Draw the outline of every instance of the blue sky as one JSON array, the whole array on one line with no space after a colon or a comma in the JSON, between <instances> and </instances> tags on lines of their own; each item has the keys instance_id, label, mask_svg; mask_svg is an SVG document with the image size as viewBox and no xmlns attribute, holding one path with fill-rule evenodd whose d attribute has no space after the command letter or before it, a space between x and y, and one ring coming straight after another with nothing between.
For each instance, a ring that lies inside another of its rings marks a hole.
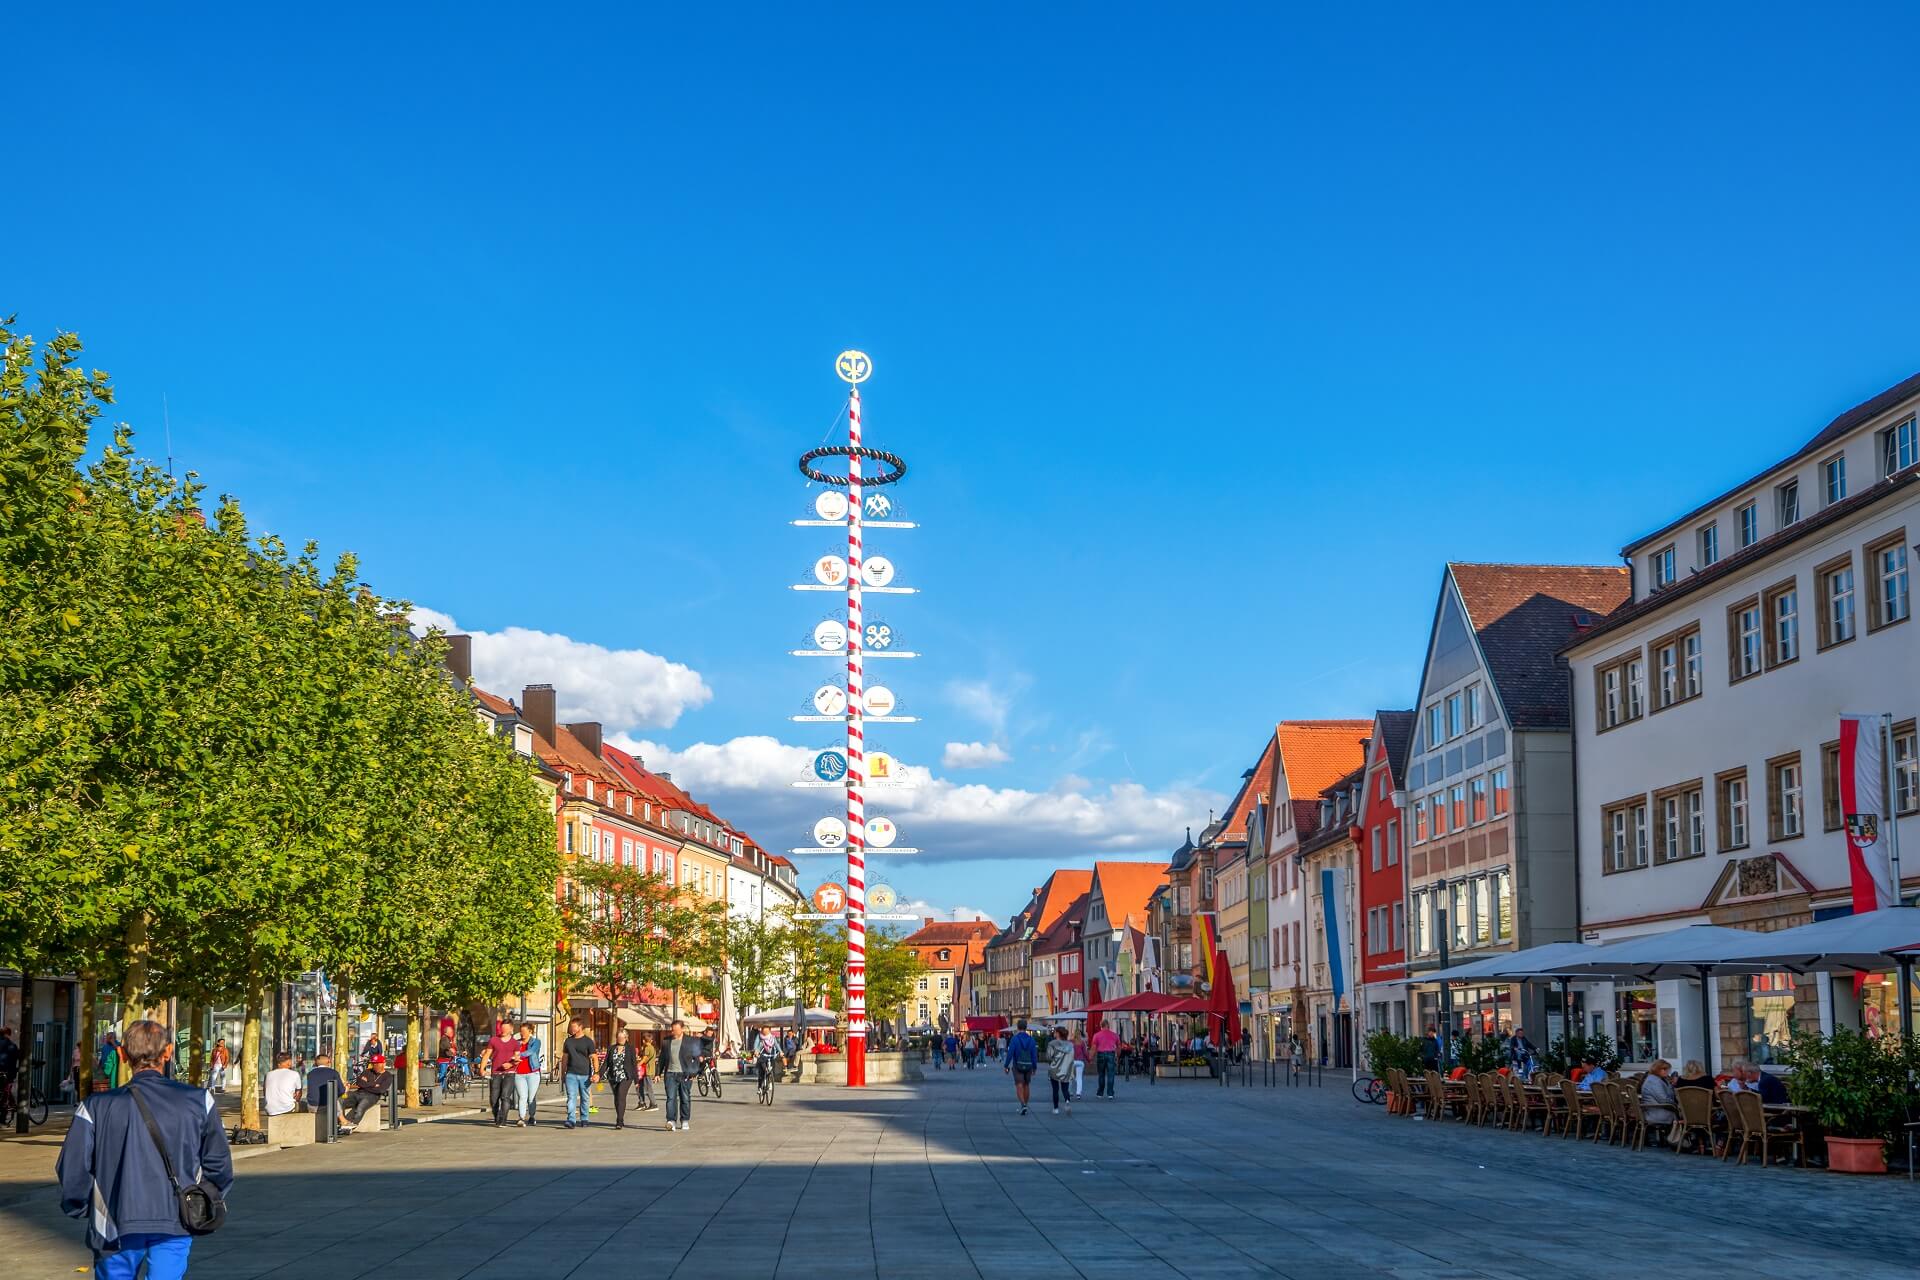
<instances>
[{"instance_id":1,"label":"blue sky","mask_svg":"<svg viewBox=\"0 0 1920 1280\"><path fill-rule=\"evenodd\" d=\"M900 812L903 836L933 851L890 876L905 898L1007 914L1050 865L1166 850L1238 781L1276 718L1365 713L1409 700L1444 559L1610 562L1624 542L1796 446L1836 412L1916 370L1914 18L1895 9L1648 8L1605 15L1378 6L1357 14L1059 6L928 12L738 6L721 15L570 11L564 24L482 6L411 17L335 5L317 19L256 10L199 20L146 13L62 25L46 6L11 18L16 192L1 210L0 308L35 335L75 328L119 385L121 413L159 453L164 395L176 456L278 533L360 553L367 580L491 636L492 676L551 680L776 848L799 842L814 801L781 785L816 735L785 721L824 672L791 657L823 599L788 592L828 539L785 526L810 500L793 460L826 433L841 396L831 357L851 345L874 355L867 435L912 463L899 500L925 529L874 541L925 594L875 607L924 658L890 675L903 707L927 721L874 742L931 772ZM946 743L1001 748L1005 764L947 768Z\"/></svg>"}]
</instances>

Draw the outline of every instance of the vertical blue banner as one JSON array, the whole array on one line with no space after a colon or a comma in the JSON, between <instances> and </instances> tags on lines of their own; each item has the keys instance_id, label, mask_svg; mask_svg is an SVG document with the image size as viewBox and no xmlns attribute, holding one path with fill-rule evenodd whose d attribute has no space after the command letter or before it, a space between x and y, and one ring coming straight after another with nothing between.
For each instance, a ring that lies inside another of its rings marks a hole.
<instances>
[{"instance_id":1,"label":"vertical blue banner","mask_svg":"<svg viewBox=\"0 0 1920 1280\"><path fill-rule=\"evenodd\" d=\"M1324 867L1320 874L1323 917L1331 985L1336 1004L1345 998L1343 951L1340 928L1340 913L1344 884L1344 876L1340 869Z\"/></svg>"}]
</instances>

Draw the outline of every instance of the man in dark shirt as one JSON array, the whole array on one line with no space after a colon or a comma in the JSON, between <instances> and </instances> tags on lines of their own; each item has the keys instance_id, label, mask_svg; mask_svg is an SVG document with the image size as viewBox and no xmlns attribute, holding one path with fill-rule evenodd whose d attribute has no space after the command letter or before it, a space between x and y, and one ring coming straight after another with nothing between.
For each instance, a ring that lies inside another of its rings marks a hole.
<instances>
[{"instance_id":1,"label":"man in dark shirt","mask_svg":"<svg viewBox=\"0 0 1920 1280\"><path fill-rule=\"evenodd\" d=\"M586 1032L582 1019L574 1018L569 1021L569 1036L562 1044L562 1066L567 1115L564 1127L569 1129L587 1126L588 1121L588 1093L594 1070L595 1041Z\"/></svg>"},{"instance_id":2,"label":"man in dark shirt","mask_svg":"<svg viewBox=\"0 0 1920 1280\"><path fill-rule=\"evenodd\" d=\"M346 1108L346 1122L343 1126L343 1132L351 1132L364 1118L368 1112L378 1106L391 1090L394 1079L383 1056L375 1054L355 1080L352 1094Z\"/></svg>"},{"instance_id":3,"label":"man in dark shirt","mask_svg":"<svg viewBox=\"0 0 1920 1280\"><path fill-rule=\"evenodd\" d=\"M341 1111L345 1090L343 1080L331 1063L330 1054L322 1053L316 1056L315 1065L306 1075L304 1095L308 1108L316 1111L331 1105L337 1115Z\"/></svg>"},{"instance_id":4,"label":"man in dark shirt","mask_svg":"<svg viewBox=\"0 0 1920 1280\"><path fill-rule=\"evenodd\" d=\"M516 1060L522 1049L521 1041L509 1034L508 1024L503 1020L497 1023L494 1034L485 1044L483 1054L487 1061L490 1090L490 1105L495 1127L503 1126L509 1113L514 1107Z\"/></svg>"}]
</instances>

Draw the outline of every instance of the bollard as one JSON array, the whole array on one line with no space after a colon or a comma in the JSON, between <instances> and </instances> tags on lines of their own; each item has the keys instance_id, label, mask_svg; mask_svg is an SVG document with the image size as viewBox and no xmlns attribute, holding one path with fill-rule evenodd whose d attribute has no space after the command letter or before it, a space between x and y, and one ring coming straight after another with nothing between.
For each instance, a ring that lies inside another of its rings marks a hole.
<instances>
[{"instance_id":1,"label":"bollard","mask_svg":"<svg viewBox=\"0 0 1920 1280\"><path fill-rule=\"evenodd\" d=\"M318 1106L315 1113L315 1142L320 1143L332 1143L338 1140L339 1101L335 1087L328 1083L322 1087Z\"/></svg>"}]
</instances>

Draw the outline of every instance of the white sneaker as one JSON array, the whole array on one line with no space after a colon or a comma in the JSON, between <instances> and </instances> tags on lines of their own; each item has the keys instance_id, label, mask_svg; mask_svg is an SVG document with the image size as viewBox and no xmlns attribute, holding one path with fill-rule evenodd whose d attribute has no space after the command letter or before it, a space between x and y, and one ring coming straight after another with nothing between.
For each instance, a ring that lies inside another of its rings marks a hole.
<instances>
[{"instance_id":1,"label":"white sneaker","mask_svg":"<svg viewBox=\"0 0 1920 1280\"><path fill-rule=\"evenodd\" d=\"M1061 1114L1059 1106L1052 1107L1052 1114L1057 1115Z\"/></svg>"},{"instance_id":2,"label":"white sneaker","mask_svg":"<svg viewBox=\"0 0 1920 1280\"><path fill-rule=\"evenodd\" d=\"M688 1131L690 1126L690 1122L684 1120L679 1123L679 1130L682 1132Z\"/></svg>"}]
</instances>

